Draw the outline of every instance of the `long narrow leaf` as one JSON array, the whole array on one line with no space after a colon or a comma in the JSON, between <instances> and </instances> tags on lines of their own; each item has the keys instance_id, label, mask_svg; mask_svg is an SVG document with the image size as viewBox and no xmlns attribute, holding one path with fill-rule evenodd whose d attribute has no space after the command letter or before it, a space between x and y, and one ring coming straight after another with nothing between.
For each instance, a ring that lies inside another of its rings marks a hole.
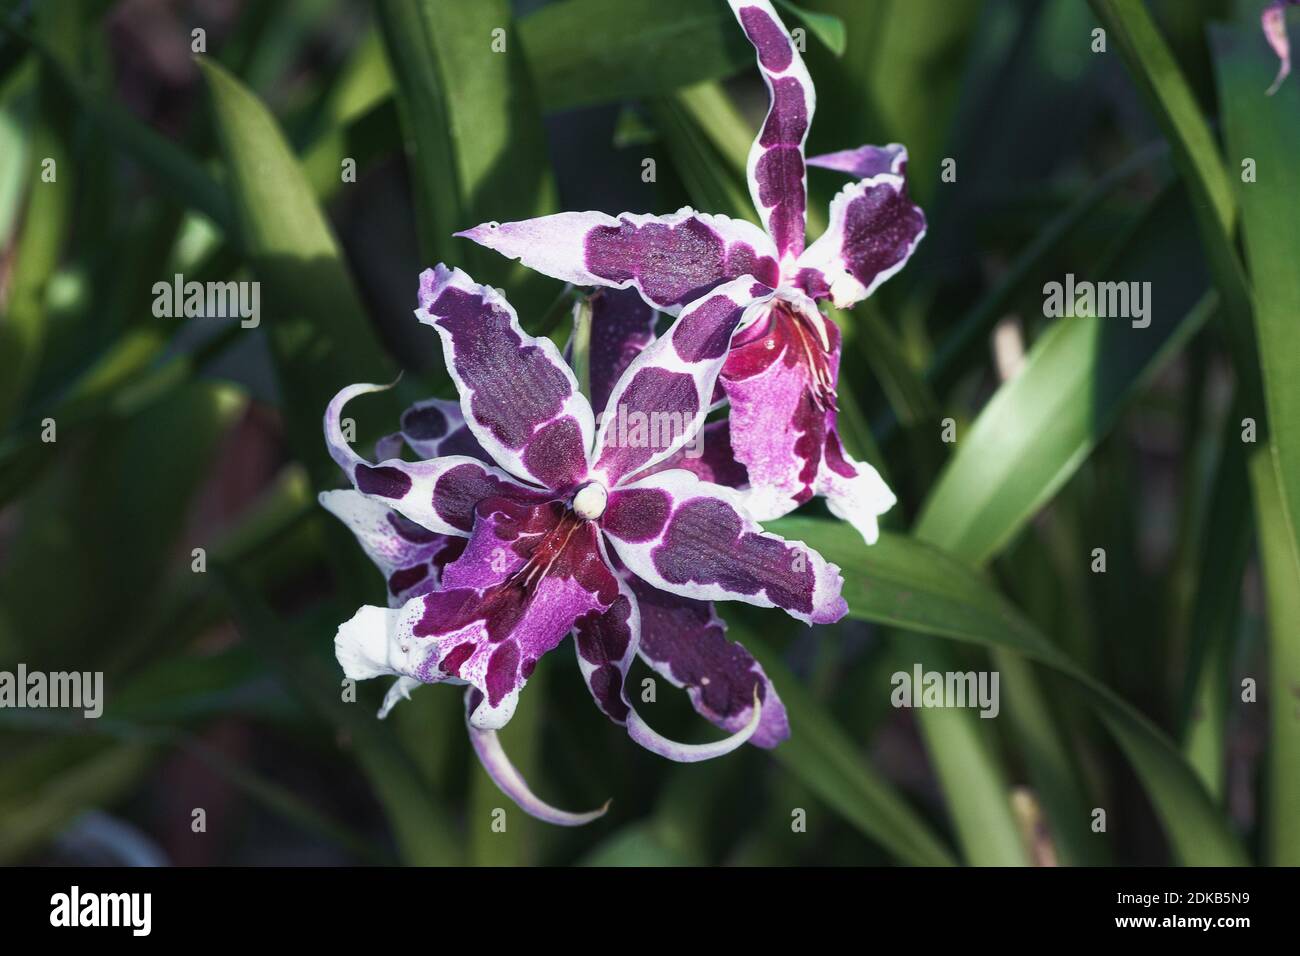
<instances>
[{"instance_id":1,"label":"long narrow leaf","mask_svg":"<svg viewBox=\"0 0 1300 956\"><path fill-rule=\"evenodd\" d=\"M841 534L833 522L802 518L783 518L766 526L787 538L805 541L845 571L845 596L853 617L994 648L1007 648L1067 676L1095 709L1129 759L1155 805L1173 849L1184 863L1195 865L1240 865L1247 862L1244 852L1196 774L1165 735L1135 709L1081 669L1030 624L968 566L934 547L886 532L875 546L867 548Z\"/></svg>"},{"instance_id":2,"label":"long narrow leaf","mask_svg":"<svg viewBox=\"0 0 1300 956\"><path fill-rule=\"evenodd\" d=\"M1285 83L1273 98L1255 94L1273 72L1272 58L1260 47L1254 27L1216 27L1211 33L1220 98L1224 105L1226 138L1230 154L1254 165L1255 177L1242 176L1237 185L1245 250L1254 292L1255 317L1276 489L1259 503L1282 518L1281 527L1261 522L1260 533L1269 592L1271 679L1280 690L1300 683L1300 471L1300 351L1295 346L1296 322L1300 315L1300 175L1295 164L1300 152L1300 87ZM1292 697L1277 691L1274 699L1268 789L1268 856L1271 863L1290 865L1300 864L1300 766L1294 758L1300 743L1300 725L1294 718Z\"/></svg>"}]
</instances>

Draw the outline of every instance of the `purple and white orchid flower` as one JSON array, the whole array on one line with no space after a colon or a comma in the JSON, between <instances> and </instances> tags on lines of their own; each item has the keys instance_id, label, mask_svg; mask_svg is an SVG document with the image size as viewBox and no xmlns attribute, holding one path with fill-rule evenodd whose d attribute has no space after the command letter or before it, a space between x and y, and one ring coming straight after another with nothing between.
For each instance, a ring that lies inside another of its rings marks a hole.
<instances>
[{"instance_id":1,"label":"purple and white orchid flower","mask_svg":"<svg viewBox=\"0 0 1300 956\"><path fill-rule=\"evenodd\" d=\"M1274 81L1267 91L1267 95L1274 95L1291 71L1291 60L1289 39L1286 31L1285 16L1285 8L1289 6L1300 5L1300 0L1271 0L1261 15L1261 23L1267 42L1279 58L1279 70Z\"/></svg>"},{"instance_id":2,"label":"purple and white orchid flower","mask_svg":"<svg viewBox=\"0 0 1300 956\"><path fill-rule=\"evenodd\" d=\"M686 208L667 216L569 212L508 224L485 223L460 234L544 273L577 285L635 289L652 307L674 314L712 288L746 274L759 280L744 299L746 316L718 381L730 404L730 437L735 456L749 473L745 501L752 516L763 521L786 514L816 495L824 496L832 513L852 523L870 544L878 538L878 519L896 500L874 468L846 455L837 432L836 390L841 344L838 328L816 306L822 299L846 309L864 298L903 267L926 231L925 215L909 199L906 186L907 151L900 145L862 147L813 158L807 164L847 173L857 179L832 200L827 232L805 249L806 183L804 148L815 106L814 87L798 50L769 0L728 0L742 28L756 49L758 65L770 92L770 110L748 157L749 190L764 227Z\"/></svg>"},{"instance_id":3,"label":"purple and white orchid flower","mask_svg":"<svg viewBox=\"0 0 1300 956\"><path fill-rule=\"evenodd\" d=\"M541 656L573 631L580 669L597 705L641 745L670 759L688 762L719 756L751 739L771 746L789 734L784 709L760 667L738 644L726 640L708 602L727 598L784 610L808 624L836 621L847 612L839 569L806 546L766 532L748 515L735 490L699 477L714 467L701 457L693 470L673 466L703 423L733 335L755 306L756 280L745 274L685 304L668 332L651 342L644 333L633 346L603 341L591 353L592 381L611 382L600 424L554 343L526 335L504 296L442 265L422 274L417 319L437 329L460 401L421 403L403 415L403 433L380 441L381 460L373 465L350 448L340 418L347 401L383 386L347 386L331 401L325 416L326 443L355 490L324 493L321 502L350 526L389 581L389 607L365 606L338 630L335 653L348 678L398 677L381 714L419 683L467 683L466 719L476 752L496 784L531 815L561 825L582 825L605 811L575 814L555 809L537 798L506 757L494 733L510 719L521 690ZM687 687L698 710L733 733L717 743L691 745L665 739L642 720L625 696L625 676L637 651L677 685ZM631 413L677 415L685 424L660 445L621 441L611 431ZM396 457L402 440L433 457L414 463ZM615 378L609 364L625 365Z\"/></svg>"}]
</instances>

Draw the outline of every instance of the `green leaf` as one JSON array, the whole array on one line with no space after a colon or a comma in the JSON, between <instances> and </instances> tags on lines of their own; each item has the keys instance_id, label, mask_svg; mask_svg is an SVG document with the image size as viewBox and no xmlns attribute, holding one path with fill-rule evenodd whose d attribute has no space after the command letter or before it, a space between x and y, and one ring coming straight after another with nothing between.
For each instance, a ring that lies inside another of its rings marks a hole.
<instances>
[{"instance_id":1,"label":"green leaf","mask_svg":"<svg viewBox=\"0 0 1300 956\"><path fill-rule=\"evenodd\" d=\"M1070 477L1113 424L1124 405L1202 325L1215 308L1215 298L1208 294L1196 302L1197 284L1186 280L1186 252L1176 239L1187 230L1180 196L1169 193L1121 244L1112 264L1095 270L1097 281L1147 283L1147 327L1136 327L1125 317L1056 318L1026 357L1024 367L995 393L965 434L959 434L955 453L933 489L917 522L916 534L979 566L998 554Z\"/></svg>"},{"instance_id":2,"label":"green leaf","mask_svg":"<svg viewBox=\"0 0 1300 956\"><path fill-rule=\"evenodd\" d=\"M1174 160L1189 191L1206 258L1221 297L1236 370L1249 396L1257 395L1260 388L1251 315L1252 304L1242 265L1232 245L1237 216L1230 180L1208 124L1201 113L1191 89L1141 0L1089 0L1092 9L1115 42L1138 88L1169 142Z\"/></svg>"},{"instance_id":3,"label":"green leaf","mask_svg":"<svg viewBox=\"0 0 1300 956\"><path fill-rule=\"evenodd\" d=\"M182 206L198 210L227 232L233 230L233 219L227 198L218 180L195 158L183 148L155 131L118 104L107 100L81 80L61 59L51 44L35 37L27 37L28 41L40 56L42 67L64 96L78 107L110 142L140 164Z\"/></svg>"},{"instance_id":4,"label":"green leaf","mask_svg":"<svg viewBox=\"0 0 1300 956\"><path fill-rule=\"evenodd\" d=\"M711 140L709 122L701 122L698 110L701 99L706 98L716 106L726 101L719 90L707 86L697 88L651 101L651 110L667 151L692 203L711 212L739 218L749 218L752 207L744 180L720 153Z\"/></svg>"},{"instance_id":5,"label":"green leaf","mask_svg":"<svg viewBox=\"0 0 1300 956\"><path fill-rule=\"evenodd\" d=\"M930 708L916 711L917 724L943 790L946 806L956 831L966 864L977 866L1023 866L1030 862L1022 832L1012 809L1010 780L998 753L996 736L990 723L968 709ZM944 673L962 670L951 648L928 636L907 636L894 640L894 650L901 664L921 663L924 669Z\"/></svg>"},{"instance_id":6,"label":"green leaf","mask_svg":"<svg viewBox=\"0 0 1300 956\"><path fill-rule=\"evenodd\" d=\"M1300 591L1296 583L1296 545L1289 532L1272 454L1253 455L1249 462L1254 487L1261 563L1264 577L1269 637L1268 666L1274 692L1269 694L1270 754L1263 790L1264 814L1264 861L1270 865L1293 866L1300 862L1300 775L1294 755L1300 750L1300 722L1296 716L1295 688L1300 685Z\"/></svg>"},{"instance_id":7,"label":"green leaf","mask_svg":"<svg viewBox=\"0 0 1300 956\"><path fill-rule=\"evenodd\" d=\"M820 13L806 9L788 0L776 0L776 5L796 20L803 23L836 57L844 55L847 45L847 35L844 20L832 14Z\"/></svg>"},{"instance_id":8,"label":"green leaf","mask_svg":"<svg viewBox=\"0 0 1300 956\"><path fill-rule=\"evenodd\" d=\"M562 0L548 4L519 22L519 36L539 86L542 105L550 110L667 93L681 87L725 77L754 64L753 50L726 4L688 0Z\"/></svg>"},{"instance_id":9,"label":"green leaf","mask_svg":"<svg viewBox=\"0 0 1300 956\"><path fill-rule=\"evenodd\" d=\"M34 71L24 66L0 83L0 158L0 213L0 236L7 242L17 221L26 192L29 165L28 156L30 117L33 105Z\"/></svg>"},{"instance_id":10,"label":"green leaf","mask_svg":"<svg viewBox=\"0 0 1300 956\"><path fill-rule=\"evenodd\" d=\"M856 744L744 621L729 609L722 608L728 620L729 636L743 644L757 658L778 689L794 730L792 737L774 750L772 755L865 836L878 843L900 861L912 865L951 865L954 861L950 851L883 776L876 773L866 761L860 744Z\"/></svg>"},{"instance_id":11,"label":"green leaf","mask_svg":"<svg viewBox=\"0 0 1300 956\"><path fill-rule=\"evenodd\" d=\"M1213 309L1213 298L1208 296L1185 313L1187 296L1195 294L1195 285L1184 280L1186 260L1177 238L1186 230L1178 195L1169 192L1118 246L1119 252L1095 272L1097 280L1146 283L1147 327L1136 327L1125 317L1058 318L1030 352L1018 374L1000 388L956 445L956 452L933 489L916 524L915 534L978 566L996 556L1069 479L1114 422L1124 404L1200 327ZM1046 809L1057 830L1067 859L1094 860L1089 832L1082 827L1081 776L1029 667L1001 650L994 656L1015 705L1007 709Z\"/></svg>"},{"instance_id":12,"label":"green leaf","mask_svg":"<svg viewBox=\"0 0 1300 956\"><path fill-rule=\"evenodd\" d=\"M1300 272L1295 265L1300 246L1300 175L1295 167L1300 145L1300 90L1295 83L1284 84L1272 98L1261 94L1275 69L1274 57L1258 42L1257 25L1212 28L1211 37L1229 154L1252 164L1256 175L1248 182L1244 166L1237 188L1245 250L1254 292L1255 317L1264 395L1267 407L1274 480L1258 504L1283 520L1267 523L1261 513L1260 533L1269 595L1272 675L1278 686L1292 687L1300 677L1300 526L1300 351L1296 347L1296 322L1300 314ZM1280 693L1274 705L1268 785L1267 855L1270 863L1290 866L1300 863L1300 768L1293 757L1300 745L1300 726L1292 712L1294 702Z\"/></svg>"},{"instance_id":13,"label":"green leaf","mask_svg":"<svg viewBox=\"0 0 1300 956\"><path fill-rule=\"evenodd\" d=\"M1223 426L1209 491L1195 572L1186 667L1179 717L1185 751L1211 792L1222 801L1227 757L1225 749L1229 705L1236 695L1230 669L1234 651L1243 578L1250 555L1253 532L1250 493L1246 461L1240 438L1243 409L1235 401Z\"/></svg>"},{"instance_id":14,"label":"green leaf","mask_svg":"<svg viewBox=\"0 0 1300 956\"><path fill-rule=\"evenodd\" d=\"M427 260L462 264L477 281L506 288L513 305L525 316L544 306L552 294L543 276L452 234L484 221L525 219L557 210L557 199L527 60L505 0L481 0L469 6L440 0L394 0L379 7L382 32L394 74L399 112L408 143L407 155L415 182L422 250Z\"/></svg>"},{"instance_id":15,"label":"green leaf","mask_svg":"<svg viewBox=\"0 0 1300 956\"><path fill-rule=\"evenodd\" d=\"M319 487L330 487L336 482L336 468L327 454L319 423L328 401L344 386L355 382L383 382L393 380L396 370L380 347L368 323L338 245L298 163L267 108L235 78L206 57L198 60L210 90L214 119L228 173L242 243L254 271L265 286L262 305L282 390L292 446L298 459L306 463Z\"/></svg>"},{"instance_id":16,"label":"green leaf","mask_svg":"<svg viewBox=\"0 0 1300 956\"><path fill-rule=\"evenodd\" d=\"M578 861L578 866L599 867L682 867L699 863L664 844L654 825L649 823L635 823L622 828L600 843Z\"/></svg>"},{"instance_id":17,"label":"green leaf","mask_svg":"<svg viewBox=\"0 0 1300 956\"><path fill-rule=\"evenodd\" d=\"M28 203L16 251L8 298L7 316L0 323L0 431L8 425L37 372L47 332L46 292L57 265L71 224L76 177L68 141L71 134L68 106L57 78L58 67L52 59L41 63L37 80L37 96L26 172ZM61 3L42 7L37 26L42 36L53 38L61 54L76 49L81 33L71 4Z\"/></svg>"},{"instance_id":18,"label":"green leaf","mask_svg":"<svg viewBox=\"0 0 1300 956\"><path fill-rule=\"evenodd\" d=\"M789 539L803 541L844 570L844 593L852 617L993 648L1006 648L1048 667L1069 679L1099 716L1128 757L1159 815L1170 843L1178 857L1187 865L1241 865L1248 862L1243 850L1197 776L1168 738L1142 714L1076 665L965 564L937 548L909 538L883 533L877 544L868 548L840 533L837 523L807 518L786 518L766 524L766 528Z\"/></svg>"}]
</instances>

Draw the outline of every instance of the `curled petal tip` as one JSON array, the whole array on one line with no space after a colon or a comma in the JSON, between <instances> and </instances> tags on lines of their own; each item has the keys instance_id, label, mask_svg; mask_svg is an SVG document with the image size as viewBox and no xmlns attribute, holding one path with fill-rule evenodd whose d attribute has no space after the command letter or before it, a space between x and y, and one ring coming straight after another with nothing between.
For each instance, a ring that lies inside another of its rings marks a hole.
<instances>
[{"instance_id":1,"label":"curled petal tip","mask_svg":"<svg viewBox=\"0 0 1300 956\"><path fill-rule=\"evenodd\" d=\"M636 742L650 751L675 762L688 763L705 761L728 754L746 743L758 729L762 715L762 706L756 684L751 718L746 726L730 736L722 740L707 744L686 744L671 740L659 734L648 726L634 709L630 711L627 721L629 736Z\"/></svg>"},{"instance_id":2,"label":"curled petal tip","mask_svg":"<svg viewBox=\"0 0 1300 956\"><path fill-rule=\"evenodd\" d=\"M588 812L577 813L561 810L550 805L534 794L523 777L513 765L506 754L495 731L478 729L467 723L471 743L484 769L497 786L526 813L535 818L554 825L575 827L587 824L605 815L612 803L612 798L599 808Z\"/></svg>"},{"instance_id":3,"label":"curled petal tip","mask_svg":"<svg viewBox=\"0 0 1300 956\"><path fill-rule=\"evenodd\" d=\"M421 683L415 679L402 676L398 678L387 691L381 707L377 715L379 719L384 720L400 700L410 700L410 691Z\"/></svg>"},{"instance_id":4,"label":"curled petal tip","mask_svg":"<svg viewBox=\"0 0 1300 956\"><path fill-rule=\"evenodd\" d=\"M481 243L489 236L496 232L500 227L500 223L491 220L468 229L457 232L453 234L456 237L466 238Z\"/></svg>"}]
</instances>

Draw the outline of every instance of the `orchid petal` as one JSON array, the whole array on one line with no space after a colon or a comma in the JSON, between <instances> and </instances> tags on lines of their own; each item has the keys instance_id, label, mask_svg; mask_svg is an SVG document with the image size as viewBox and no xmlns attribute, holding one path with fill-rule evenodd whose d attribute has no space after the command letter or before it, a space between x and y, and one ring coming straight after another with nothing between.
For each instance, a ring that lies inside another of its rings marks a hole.
<instances>
[{"instance_id":1,"label":"orchid petal","mask_svg":"<svg viewBox=\"0 0 1300 956\"><path fill-rule=\"evenodd\" d=\"M560 810L544 802L533 793L528 784L506 755L496 732L475 727L469 718L479 704L474 698L479 692L471 688L466 695L467 728L472 746L483 768L499 789L529 815L545 822L561 826L582 826L599 818L607 812L611 801L595 811L576 813Z\"/></svg>"},{"instance_id":2,"label":"orchid petal","mask_svg":"<svg viewBox=\"0 0 1300 956\"><path fill-rule=\"evenodd\" d=\"M674 470L644 477L612 492L601 524L620 560L637 576L664 591L698 600L737 600L763 607L779 607L806 623L829 623L847 614L839 568L799 541L789 542L764 530L747 514L740 493L701 481L688 471Z\"/></svg>"},{"instance_id":3,"label":"orchid petal","mask_svg":"<svg viewBox=\"0 0 1300 956\"><path fill-rule=\"evenodd\" d=\"M700 428L708 411L718 374L725 363L732 335L752 309L760 307L771 290L747 276L723 284L685 308L668 331L645 349L630 364L611 391L598 434L594 469L603 475L607 487L612 487L624 476L660 462L687 444Z\"/></svg>"},{"instance_id":4,"label":"orchid petal","mask_svg":"<svg viewBox=\"0 0 1300 956\"><path fill-rule=\"evenodd\" d=\"M631 707L625 692L626 675L636 655L640 639L640 615L636 597L627 581L616 574L620 595L605 612L590 612L576 622L574 631L576 652L581 673L598 707L615 723L625 724ZM609 562L602 538L601 551Z\"/></svg>"},{"instance_id":5,"label":"orchid petal","mask_svg":"<svg viewBox=\"0 0 1300 956\"><path fill-rule=\"evenodd\" d=\"M659 216L622 213L617 219L601 212L568 212L512 223L486 223L458 234L545 274L577 285L636 289L650 306L673 314L721 282L749 274L774 287L779 278L775 248L767 234L754 224L720 215L705 215L686 207L671 215Z\"/></svg>"},{"instance_id":6,"label":"orchid petal","mask_svg":"<svg viewBox=\"0 0 1300 956\"><path fill-rule=\"evenodd\" d=\"M428 459L452 455L461 455L492 463L491 458L478 442L464 418L459 401L436 398L414 403L403 412L401 418L401 431L380 440L376 447L376 459L399 458L402 445L409 446L419 459Z\"/></svg>"},{"instance_id":7,"label":"orchid petal","mask_svg":"<svg viewBox=\"0 0 1300 956\"><path fill-rule=\"evenodd\" d=\"M442 338L448 368L457 386L466 423L494 461L519 477L558 491L575 487L586 475L586 450L591 446L594 420L590 405L579 390L576 379L551 340L525 335L513 308L497 290L477 284L461 270L439 266L422 274L417 319L434 327Z\"/></svg>"},{"instance_id":8,"label":"orchid petal","mask_svg":"<svg viewBox=\"0 0 1300 956\"><path fill-rule=\"evenodd\" d=\"M1267 95L1274 95L1291 71L1290 45L1285 22L1285 6L1300 4L1300 0L1272 0L1261 14L1261 24L1267 41L1279 60L1279 70L1274 81L1267 91Z\"/></svg>"},{"instance_id":9,"label":"orchid petal","mask_svg":"<svg viewBox=\"0 0 1300 956\"><path fill-rule=\"evenodd\" d=\"M746 499L753 516L761 521L784 515L811 497L825 439L828 406L833 405L835 379L839 365L841 337L837 327L825 319L812 303L778 302L763 322L753 323L735 343L719 380L729 400L730 441L736 460L745 466L751 486Z\"/></svg>"},{"instance_id":10,"label":"orchid petal","mask_svg":"<svg viewBox=\"0 0 1300 956\"><path fill-rule=\"evenodd\" d=\"M324 491L318 497L320 504L337 517L351 530L366 553L383 574L388 590L390 606L396 607L413 597L431 590L438 585L445 565L460 555L465 538L432 532L404 517L378 500L368 497L353 489Z\"/></svg>"},{"instance_id":11,"label":"orchid petal","mask_svg":"<svg viewBox=\"0 0 1300 956\"><path fill-rule=\"evenodd\" d=\"M831 201L829 226L822 236L804 251L797 264L796 282L815 298L830 298L837 308L846 309L868 296L886 280L903 268L926 232L925 215L909 198L904 177L890 173L881 173L847 186Z\"/></svg>"},{"instance_id":12,"label":"orchid petal","mask_svg":"<svg viewBox=\"0 0 1300 956\"><path fill-rule=\"evenodd\" d=\"M450 456L422 462L407 462L394 458L372 465L353 450L344 436L341 423L343 409L350 400L359 395L384 390L387 386L356 384L343 388L327 406L324 425L329 453L360 493L376 499L429 531L463 537L468 535L474 524L474 506L482 499L491 495L509 495L525 500L543 500L552 496L540 490L524 486L502 470L464 456Z\"/></svg>"},{"instance_id":13,"label":"orchid petal","mask_svg":"<svg viewBox=\"0 0 1300 956\"><path fill-rule=\"evenodd\" d=\"M821 155L807 159L807 165L846 173L855 179L866 179L884 173L905 177L908 158L907 150L903 145L895 143L882 147L868 145Z\"/></svg>"},{"instance_id":14,"label":"orchid petal","mask_svg":"<svg viewBox=\"0 0 1300 956\"><path fill-rule=\"evenodd\" d=\"M593 409L605 409L614 386L627 368L640 352L654 341L658 312L647 304L635 289L598 289L588 297L592 311L589 359L590 377L590 398Z\"/></svg>"},{"instance_id":15,"label":"orchid petal","mask_svg":"<svg viewBox=\"0 0 1300 956\"><path fill-rule=\"evenodd\" d=\"M644 748L667 759L682 763L691 763L709 760L728 754L749 741L756 733L761 723L763 708L755 688L751 715L745 726L730 736L719 741L705 744L690 744L678 742L665 737L650 728L634 709L630 712L627 724L629 736Z\"/></svg>"},{"instance_id":16,"label":"orchid petal","mask_svg":"<svg viewBox=\"0 0 1300 956\"><path fill-rule=\"evenodd\" d=\"M335 642L336 656L348 677L361 680L387 673L433 683L453 680L472 684L485 696L470 718L477 728L497 729L507 723L537 660L561 641L584 614L609 608L619 595L619 586L598 545L598 534L593 524L576 520L559 501L531 504L500 496L479 502L474 532L463 554L443 571L442 589L427 593L394 610L364 607L339 629Z\"/></svg>"},{"instance_id":17,"label":"orchid petal","mask_svg":"<svg viewBox=\"0 0 1300 956\"><path fill-rule=\"evenodd\" d=\"M678 597L633 578L628 582L637 598L643 631L637 652L646 663L675 686L686 689L694 709L721 729L734 733L746 728L753 717L754 691L764 713L749 743L769 749L791 736L786 711L760 664L737 642L726 638L726 625L710 603Z\"/></svg>"},{"instance_id":18,"label":"orchid petal","mask_svg":"<svg viewBox=\"0 0 1300 956\"><path fill-rule=\"evenodd\" d=\"M896 503L893 494L872 466L854 461L844 452L838 435L834 393L839 368L841 336L837 327L809 304L801 309L783 302L763 325L752 326L744 344L734 345L720 380L730 400L730 441L735 459L745 467L750 484L743 491L746 508L756 520L765 521L787 514L815 495L824 495L833 514L852 523L870 545L878 539L878 518Z\"/></svg>"},{"instance_id":19,"label":"orchid petal","mask_svg":"<svg viewBox=\"0 0 1300 956\"><path fill-rule=\"evenodd\" d=\"M875 468L866 463L856 461L843 450L839 437L832 424L828 426L821 464L815 486L816 493L826 499L828 510L835 516L850 523L862 536L867 545L875 544L879 536L879 517L889 511L897 502L896 497Z\"/></svg>"},{"instance_id":20,"label":"orchid petal","mask_svg":"<svg viewBox=\"0 0 1300 956\"><path fill-rule=\"evenodd\" d=\"M737 460L731 446L730 423L726 418L707 424L698 432L696 438L663 461L642 473L647 475L674 469L685 469L703 481L738 489L748 485L749 480L745 465Z\"/></svg>"},{"instance_id":21,"label":"orchid petal","mask_svg":"<svg viewBox=\"0 0 1300 956\"><path fill-rule=\"evenodd\" d=\"M372 561L385 577L389 607L399 607L409 599L431 591L439 585L443 568L461 554L466 539L428 531L380 502L351 489L322 492L318 497L319 503L347 525ZM392 684L377 715L383 720L400 699L409 699L411 690L421 684L417 680L401 677Z\"/></svg>"},{"instance_id":22,"label":"orchid petal","mask_svg":"<svg viewBox=\"0 0 1300 956\"><path fill-rule=\"evenodd\" d=\"M815 90L800 53L769 0L728 0L737 19L756 50L759 67L772 99L765 122L749 153L746 167L752 200L774 242L783 265L797 257L804 249L806 209L806 176L804 146L815 108Z\"/></svg>"}]
</instances>

